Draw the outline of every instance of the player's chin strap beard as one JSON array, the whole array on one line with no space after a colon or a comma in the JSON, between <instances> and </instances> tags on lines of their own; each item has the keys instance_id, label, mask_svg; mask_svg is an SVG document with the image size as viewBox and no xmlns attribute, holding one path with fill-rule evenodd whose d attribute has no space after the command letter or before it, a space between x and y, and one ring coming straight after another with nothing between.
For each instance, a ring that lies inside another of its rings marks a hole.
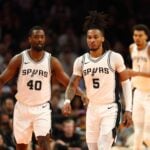
<instances>
[{"instance_id":1,"label":"player's chin strap beard","mask_svg":"<svg viewBox=\"0 0 150 150\"><path fill-rule=\"evenodd\" d=\"M98 50L100 48L97 48L93 49L89 49L90 52L94 52ZM105 53L106 50L102 48L102 50L101 55Z\"/></svg>"},{"instance_id":2,"label":"player's chin strap beard","mask_svg":"<svg viewBox=\"0 0 150 150\"><path fill-rule=\"evenodd\" d=\"M38 52L43 51L45 48L45 46L40 47L36 46L32 46L32 50Z\"/></svg>"},{"instance_id":3,"label":"player's chin strap beard","mask_svg":"<svg viewBox=\"0 0 150 150\"><path fill-rule=\"evenodd\" d=\"M94 49L93 47L93 49L89 49L89 51L97 51L99 49L97 48Z\"/></svg>"},{"instance_id":4,"label":"player's chin strap beard","mask_svg":"<svg viewBox=\"0 0 150 150\"><path fill-rule=\"evenodd\" d=\"M35 48L32 50L39 52L44 50L43 46L42 48Z\"/></svg>"}]
</instances>

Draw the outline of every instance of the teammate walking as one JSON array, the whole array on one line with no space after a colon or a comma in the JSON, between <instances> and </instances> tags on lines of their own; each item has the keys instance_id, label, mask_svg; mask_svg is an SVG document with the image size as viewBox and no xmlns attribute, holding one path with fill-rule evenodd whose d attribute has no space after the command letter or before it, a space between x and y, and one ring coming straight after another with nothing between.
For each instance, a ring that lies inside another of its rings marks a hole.
<instances>
[{"instance_id":1,"label":"teammate walking","mask_svg":"<svg viewBox=\"0 0 150 150\"><path fill-rule=\"evenodd\" d=\"M143 141L149 148L150 146L150 98L150 78L142 77L138 76L132 78L132 82L133 86L135 89L133 99L133 112L134 132L135 130L134 139L134 150L141 150L142 145ZM130 45L130 52L132 60L132 65L133 71L138 71L142 73L143 72L149 74L150 74L150 43L148 43L149 34L149 30L147 26L142 24L138 24L133 27L133 39L134 43Z\"/></svg>"},{"instance_id":2,"label":"teammate walking","mask_svg":"<svg viewBox=\"0 0 150 150\"><path fill-rule=\"evenodd\" d=\"M26 150L29 142L31 141L32 132L34 132L41 150L50 150L49 135L49 131L51 128L51 112L49 103L51 96L51 76L53 75L62 85L66 87L69 81L68 77L63 70L61 65L59 61L49 53L44 50L45 43L46 39L46 34L43 28L38 26L35 26L30 30L29 35L29 41L31 48L23 51L12 58L6 69L4 71L0 76L0 85L1 87L7 82L18 75L17 88L17 92L16 96L17 102L15 106L14 114L13 127L14 134L16 141L16 150ZM78 91L78 94L81 95L81 91Z\"/></svg>"},{"instance_id":3,"label":"teammate walking","mask_svg":"<svg viewBox=\"0 0 150 150\"><path fill-rule=\"evenodd\" d=\"M87 97L89 98L89 102L87 110L86 125L86 139L88 146L89 150L110 150L115 137L114 132L115 127L117 118L118 108L117 104L115 101L115 73L118 72L121 82L126 105L123 120L124 125L127 127L132 123L131 116L132 106L131 85L128 76L127 72L125 71L126 67L125 67L123 59L121 55L106 48L105 45L105 35L104 31L107 23L105 14L97 13L96 11L92 11L86 18L84 25L84 30L86 31L87 37L86 35L87 44L89 48L89 52L86 53L76 59L74 63L74 68L72 77L66 91L65 97L66 99L64 103L64 112L70 111L70 102L73 98L75 94L76 89L82 77L82 75L85 82L86 90Z\"/></svg>"}]
</instances>

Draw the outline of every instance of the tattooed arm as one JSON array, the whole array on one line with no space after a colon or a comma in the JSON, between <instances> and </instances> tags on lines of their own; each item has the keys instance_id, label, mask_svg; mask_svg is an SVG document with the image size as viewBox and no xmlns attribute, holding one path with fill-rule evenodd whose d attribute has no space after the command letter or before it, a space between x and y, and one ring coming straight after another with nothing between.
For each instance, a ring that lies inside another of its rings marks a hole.
<instances>
[{"instance_id":1,"label":"tattooed arm","mask_svg":"<svg viewBox=\"0 0 150 150\"><path fill-rule=\"evenodd\" d=\"M73 68L73 72L71 78L67 87L65 95L65 99L73 100L72 99L74 98L75 94L75 93L81 96L81 98L85 96L85 95L81 90L80 88L76 88L79 86L80 79L82 78L82 61L83 57L81 55L79 58L78 56L74 62Z\"/></svg>"},{"instance_id":2,"label":"tattooed arm","mask_svg":"<svg viewBox=\"0 0 150 150\"><path fill-rule=\"evenodd\" d=\"M77 88L79 85L80 80L82 77L82 57L83 56L79 57L75 60L73 70L73 74L70 80L65 93L65 99L63 109L63 113L69 115L67 114L71 113L71 107L70 103L71 101L74 97L76 92L78 93L80 92L79 88ZM85 94L82 94L81 98L83 102L84 105L88 104L88 100L89 101Z\"/></svg>"},{"instance_id":3,"label":"tattooed arm","mask_svg":"<svg viewBox=\"0 0 150 150\"><path fill-rule=\"evenodd\" d=\"M66 90L65 96L65 100L66 99L72 100L74 97L78 86L81 78L82 77L73 75L72 76Z\"/></svg>"},{"instance_id":4,"label":"tattooed arm","mask_svg":"<svg viewBox=\"0 0 150 150\"><path fill-rule=\"evenodd\" d=\"M69 115L71 112L71 107L70 103L71 101L74 97L78 86L81 78L80 76L72 75L72 76L66 90L65 95L65 99L63 109L63 114L65 115Z\"/></svg>"}]
</instances>

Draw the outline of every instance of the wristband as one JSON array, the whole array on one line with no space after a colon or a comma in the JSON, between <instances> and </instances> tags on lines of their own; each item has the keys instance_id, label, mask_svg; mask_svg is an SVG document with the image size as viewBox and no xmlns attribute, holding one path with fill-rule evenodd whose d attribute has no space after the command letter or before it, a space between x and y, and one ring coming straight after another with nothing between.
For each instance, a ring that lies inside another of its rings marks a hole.
<instances>
[{"instance_id":1,"label":"wristband","mask_svg":"<svg viewBox=\"0 0 150 150\"><path fill-rule=\"evenodd\" d=\"M71 100L69 99L65 99L64 104L64 105L68 103L69 105L71 102Z\"/></svg>"}]
</instances>

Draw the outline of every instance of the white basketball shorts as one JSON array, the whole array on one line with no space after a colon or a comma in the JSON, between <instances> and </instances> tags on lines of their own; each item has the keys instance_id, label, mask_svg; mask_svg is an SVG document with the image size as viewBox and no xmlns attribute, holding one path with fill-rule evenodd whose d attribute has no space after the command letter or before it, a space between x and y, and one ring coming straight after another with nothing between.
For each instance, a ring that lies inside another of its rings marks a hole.
<instances>
[{"instance_id":1,"label":"white basketball shorts","mask_svg":"<svg viewBox=\"0 0 150 150\"><path fill-rule=\"evenodd\" d=\"M103 135L107 135L110 132L115 128L116 124L118 109L118 105L115 103L111 103L113 104L99 105L99 104L97 105L89 104L87 111L86 120L86 141L89 143L97 143L99 138Z\"/></svg>"},{"instance_id":2,"label":"white basketball shorts","mask_svg":"<svg viewBox=\"0 0 150 150\"><path fill-rule=\"evenodd\" d=\"M36 137L39 136L46 136L49 132L51 128L51 115L50 104L47 102L44 104L36 106L29 106L25 105L18 101L17 102L15 106L14 112L13 127L14 135L17 143L20 144L27 144L31 141L32 133L34 132Z\"/></svg>"}]
</instances>

